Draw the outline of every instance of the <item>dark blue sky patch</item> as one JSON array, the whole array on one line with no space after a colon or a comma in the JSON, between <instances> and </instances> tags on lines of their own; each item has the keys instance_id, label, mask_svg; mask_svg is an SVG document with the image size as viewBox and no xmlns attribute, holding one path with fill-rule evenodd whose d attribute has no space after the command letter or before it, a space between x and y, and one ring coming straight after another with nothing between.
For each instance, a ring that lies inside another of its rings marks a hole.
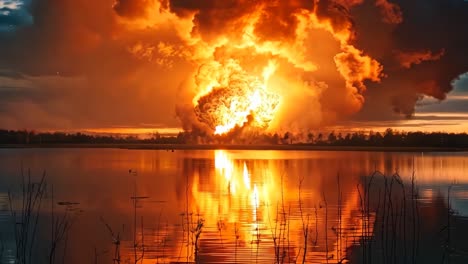
<instances>
[{"instance_id":1,"label":"dark blue sky patch","mask_svg":"<svg viewBox=\"0 0 468 264\"><path fill-rule=\"evenodd\" d=\"M0 0L0 32L10 32L14 31L22 26L29 25L33 23L33 18L31 14L28 9L29 8L30 0Z\"/></svg>"},{"instance_id":2,"label":"dark blue sky patch","mask_svg":"<svg viewBox=\"0 0 468 264\"><path fill-rule=\"evenodd\" d=\"M421 113L434 113L441 112L445 113L450 112L468 112L468 73L466 73L461 75L452 82L454 88L448 95L447 100L438 101L432 98L425 98L420 102L418 103L416 112Z\"/></svg>"},{"instance_id":3,"label":"dark blue sky patch","mask_svg":"<svg viewBox=\"0 0 468 264\"><path fill-rule=\"evenodd\" d=\"M452 83L454 87L453 93L468 93L468 73L466 73L464 74L459 76L459 78L458 78L452 82Z\"/></svg>"},{"instance_id":4,"label":"dark blue sky patch","mask_svg":"<svg viewBox=\"0 0 468 264\"><path fill-rule=\"evenodd\" d=\"M468 100L466 99L448 99L448 100L437 103L429 104L418 107L418 113L429 112L463 112L468 113Z\"/></svg>"}]
</instances>

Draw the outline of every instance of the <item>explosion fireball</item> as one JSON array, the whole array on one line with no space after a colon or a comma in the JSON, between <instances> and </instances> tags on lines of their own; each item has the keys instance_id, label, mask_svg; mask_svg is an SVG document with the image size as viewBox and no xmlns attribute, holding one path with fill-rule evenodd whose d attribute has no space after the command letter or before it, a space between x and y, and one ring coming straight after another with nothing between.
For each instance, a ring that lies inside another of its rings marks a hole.
<instances>
[{"instance_id":1,"label":"explosion fireball","mask_svg":"<svg viewBox=\"0 0 468 264\"><path fill-rule=\"evenodd\" d=\"M180 87L176 112L185 131L196 131L198 135L220 135L238 131L290 132L300 132L349 120L354 115L358 113L380 118L381 113L392 116L391 110L409 117L413 114L416 102L425 96L430 96L442 101L452 88L450 82L463 72L466 63L448 50L440 40L453 45L453 41L437 38L436 42L428 41L436 38L417 27L413 28L407 25L425 25L416 21L423 18L419 15L419 7L410 1L388 0L294 0L290 1L274 0L203 0L117 0L114 8L128 27L144 34L150 29L157 29L158 34L157 41L139 41L128 50L138 58L155 62L162 67L172 68L179 63L189 62L191 69L187 71ZM439 22L447 22L446 17L442 11Z\"/></svg>"},{"instance_id":2,"label":"explosion fireball","mask_svg":"<svg viewBox=\"0 0 468 264\"><path fill-rule=\"evenodd\" d=\"M383 68L378 62L351 44L353 36L352 25L346 10L333 2L277 1L209 1L204 4L196 4L190 8L181 3L170 1L170 8L177 16L176 21L186 18L191 22L179 29L191 51L187 58L197 66L192 81L193 85L187 88L187 94L192 94L192 105L177 110L185 129L201 128L209 134L219 135L228 133L240 128L248 128L257 131L276 131L286 127L293 130L299 130L319 126L325 122L332 122L341 117L348 116L359 111L364 101L363 93L366 89L364 82L368 80L379 82ZM328 90L333 91L334 96L327 96Z\"/></svg>"},{"instance_id":3,"label":"explosion fireball","mask_svg":"<svg viewBox=\"0 0 468 264\"><path fill-rule=\"evenodd\" d=\"M199 120L207 124L213 129L215 134L223 134L228 132L237 126L241 127L248 123L252 128L268 129L269 122L273 119L280 101L280 96L272 92L267 89L267 83L270 76L274 71L274 64L270 63L264 70L262 80L259 77L248 75L235 60L230 60L224 65L215 62L201 67L198 75L207 75L214 72L211 83L205 84L207 93L199 94L194 99L195 105L195 112Z\"/></svg>"}]
</instances>

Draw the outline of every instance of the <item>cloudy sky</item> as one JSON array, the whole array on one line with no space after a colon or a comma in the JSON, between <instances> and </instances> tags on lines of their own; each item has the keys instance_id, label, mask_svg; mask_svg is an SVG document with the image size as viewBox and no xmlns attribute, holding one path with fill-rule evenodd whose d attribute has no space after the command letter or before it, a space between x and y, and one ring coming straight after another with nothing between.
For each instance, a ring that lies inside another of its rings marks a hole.
<instances>
[{"instance_id":1,"label":"cloudy sky","mask_svg":"<svg viewBox=\"0 0 468 264\"><path fill-rule=\"evenodd\" d=\"M284 1L206 0L0 0L0 129L62 130L156 129L162 131L174 131L199 127L200 115L196 121L185 111L193 111L192 96L202 90L201 69L207 65L225 65L230 58L236 60L244 68L234 74L262 74L253 64L265 63L273 59L279 66L268 84L284 87L275 91L284 99L276 121L301 130L331 126L347 128L380 128L391 127L409 130L468 131L468 29L468 2L461 0L306 0ZM276 124L275 129L284 130L285 126ZM251 56L256 62L247 61ZM283 88L290 83L292 88Z\"/></svg>"}]
</instances>

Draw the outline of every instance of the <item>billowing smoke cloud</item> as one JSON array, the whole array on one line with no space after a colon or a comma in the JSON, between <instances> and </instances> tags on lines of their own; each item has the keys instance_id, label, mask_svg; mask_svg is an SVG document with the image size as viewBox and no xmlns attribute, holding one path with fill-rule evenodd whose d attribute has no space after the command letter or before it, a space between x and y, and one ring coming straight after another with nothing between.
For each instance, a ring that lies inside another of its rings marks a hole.
<instances>
[{"instance_id":1,"label":"billowing smoke cloud","mask_svg":"<svg viewBox=\"0 0 468 264\"><path fill-rule=\"evenodd\" d=\"M370 55L382 63L386 77L378 84L370 83L366 94L366 101L362 109L356 118L361 120L398 118L391 111L403 114L409 118L414 112L416 103L425 96L441 100L445 99L447 93L453 89L452 81L462 74L468 71L468 64L465 59L468 55L468 50L464 47L468 46L468 36L459 30L468 27L468 2L461 0L418 0L414 1L396 0L389 1L400 10L401 18L397 24L388 24L386 20L375 14L375 5L367 2L351 10L351 14L355 23L355 29L357 33L356 45L364 50Z\"/></svg>"},{"instance_id":2,"label":"billowing smoke cloud","mask_svg":"<svg viewBox=\"0 0 468 264\"><path fill-rule=\"evenodd\" d=\"M451 81L463 72L468 70L466 62L461 63L459 52L465 52L462 46L467 42L456 43L457 39L464 38L452 28L466 15L467 8L462 1L430 1L429 5L420 1L399 1L383 0L367 1L361 0L313 1L213 1L168 0L161 2L161 8L183 20L192 21L192 25L186 28L186 44L192 51L191 56L197 67L213 61L223 64L227 59L234 59L248 72L259 75L268 60L274 59L278 66L268 83L268 89L283 98L270 128L274 130L284 127L302 129L329 124L346 119L365 108L357 117L372 118L381 117L380 112L387 112L390 118L392 111L408 116L413 115L415 103L426 95L442 100L451 89ZM219 93L214 84L195 84L191 89L194 98L209 94L212 88ZM313 112L314 118L297 118L294 108L303 113ZM198 126L197 122L207 120L199 115L188 127ZM424 28L428 21L436 18L430 31ZM200 113L200 108L195 99L193 106ZM430 6L426 13L419 8ZM451 61L459 61L453 65L447 65ZM182 111L178 115L191 115ZM442 11L437 8L438 4L442 4ZM443 16L452 18L442 21ZM192 111L191 107L187 107L186 111ZM223 116L229 117L232 113Z\"/></svg>"},{"instance_id":3,"label":"billowing smoke cloud","mask_svg":"<svg viewBox=\"0 0 468 264\"><path fill-rule=\"evenodd\" d=\"M45 120L43 126L83 127L101 125L150 123L176 127L180 121L183 129L204 131L207 135L215 133L217 127L228 127L254 124L269 131L304 130L348 120L393 119L413 114L418 101L425 96L443 99L452 88L451 82L468 69L468 36L458 29L468 28L468 3L462 0L297 0L290 1L270 0L105 0L101 1L87 0L67 1L51 0L15 1L0 1L8 4L0 13L0 27L15 29L0 32L0 76L9 86L0 92L8 96L0 97L0 122L12 127L42 126L29 120L37 113ZM31 118L10 115L26 105ZM236 65L237 70L233 73L226 65ZM242 103L233 103L236 96L243 98ZM222 112L213 102L222 102ZM272 105L266 98L277 98ZM266 120L265 124L258 125L258 120Z\"/></svg>"},{"instance_id":4,"label":"billowing smoke cloud","mask_svg":"<svg viewBox=\"0 0 468 264\"><path fill-rule=\"evenodd\" d=\"M247 124L271 130L280 130L285 126L299 130L318 126L344 118L359 111L364 101L363 94L366 90L365 80L377 82L381 80L382 67L378 61L368 56L351 42L354 37L353 22L346 8L335 1L205 1L172 0L161 2L159 12L175 14L179 20L191 21L191 26L181 22L186 27L176 29L184 39L188 51L187 58L196 65L193 85L185 89L192 94L192 104L183 101L177 112L183 122L191 121L183 127L190 128L210 127L212 133L224 133L235 127ZM134 10L141 10L140 14L144 18L146 11L139 8L142 4L155 5L149 1L136 1L132 4L128 1L118 1L114 8L124 17L131 21L135 14ZM312 111L313 118L297 118L297 112L303 113ZM222 65L218 67L211 67L210 75L206 74L206 65ZM228 65L236 64L239 69L232 73ZM128 6L128 10L121 10L123 6ZM267 77L264 76L266 71L270 71ZM265 85L260 85L262 78Z\"/></svg>"}]
</instances>

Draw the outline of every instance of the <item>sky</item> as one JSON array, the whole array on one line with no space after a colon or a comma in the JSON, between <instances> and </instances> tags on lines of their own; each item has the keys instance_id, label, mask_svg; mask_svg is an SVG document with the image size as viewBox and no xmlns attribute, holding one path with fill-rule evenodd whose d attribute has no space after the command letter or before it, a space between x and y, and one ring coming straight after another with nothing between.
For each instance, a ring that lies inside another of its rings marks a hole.
<instances>
[{"instance_id":1,"label":"sky","mask_svg":"<svg viewBox=\"0 0 468 264\"><path fill-rule=\"evenodd\" d=\"M468 132L468 33L468 2L463 0L299 0L289 1L205 0L0 0L0 129L15 129L78 131L179 131L183 129L211 134L223 128L233 131L239 127L249 126L269 132L300 131L326 128L383 130L388 127L405 130ZM236 113L226 113L234 101Z\"/></svg>"}]
</instances>

